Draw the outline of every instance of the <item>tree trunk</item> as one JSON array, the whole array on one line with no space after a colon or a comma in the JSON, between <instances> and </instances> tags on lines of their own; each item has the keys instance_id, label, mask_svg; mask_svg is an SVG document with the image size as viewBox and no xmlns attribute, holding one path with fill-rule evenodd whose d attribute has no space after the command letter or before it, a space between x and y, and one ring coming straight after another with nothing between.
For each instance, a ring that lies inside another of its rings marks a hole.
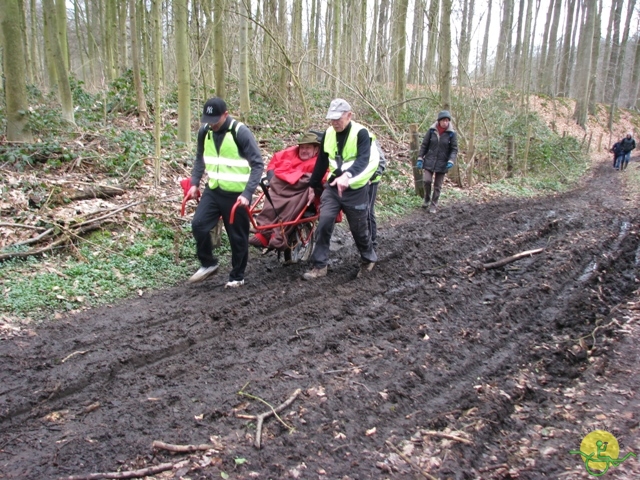
<instances>
[{"instance_id":1,"label":"tree trunk","mask_svg":"<svg viewBox=\"0 0 640 480\"><path fill-rule=\"evenodd\" d=\"M611 104L609 126L613 126L614 118L618 103L621 89L622 75L625 69L626 62L625 61L626 48L629 36L630 24L634 11L636 0L629 0L626 18L619 51L620 51L618 64L618 68L616 70L614 80L612 102Z\"/></svg>"},{"instance_id":2,"label":"tree trunk","mask_svg":"<svg viewBox=\"0 0 640 480\"><path fill-rule=\"evenodd\" d=\"M523 62L523 57L527 54L523 54L522 35L524 25L523 24L525 5L525 0L520 0L518 10L518 22L516 33L517 33L514 51L513 74L514 85L521 85L521 77L520 73L521 65Z\"/></svg>"},{"instance_id":3,"label":"tree trunk","mask_svg":"<svg viewBox=\"0 0 640 480\"><path fill-rule=\"evenodd\" d=\"M63 54L58 40L58 36L54 34L51 39L52 52L53 58L49 59L55 64L58 86L58 93L62 109L62 118L70 123L75 124L74 117L74 112L73 101L70 86L68 72L65 66L64 60L62 56ZM45 17L48 18L52 32L58 31L57 20L54 7L53 0L43 0L43 8L45 13Z\"/></svg>"},{"instance_id":4,"label":"tree trunk","mask_svg":"<svg viewBox=\"0 0 640 480\"><path fill-rule=\"evenodd\" d=\"M568 0L565 29L560 59L560 70L558 78L558 95L565 98L569 93L568 89L570 74L570 55L572 47L572 40L573 22L576 4L577 4L576 0Z\"/></svg>"},{"instance_id":5,"label":"tree trunk","mask_svg":"<svg viewBox=\"0 0 640 480\"><path fill-rule=\"evenodd\" d=\"M239 72L239 85L240 107L240 117L245 122L250 112L249 81L249 56L248 33L248 17L251 15L250 6L241 1L240 4L240 37L239 41L240 49Z\"/></svg>"},{"instance_id":6,"label":"tree trunk","mask_svg":"<svg viewBox=\"0 0 640 480\"><path fill-rule=\"evenodd\" d=\"M584 12L585 22L580 36L577 69L576 67L577 83L576 93L577 91L576 105L574 113L574 117L579 125L584 128L587 120L590 80L589 73L591 69L592 48L596 14L597 7L596 0L585 0L585 8Z\"/></svg>"},{"instance_id":7,"label":"tree trunk","mask_svg":"<svg viewBox=\"0 0 640 480\"><path fill-rule=\"evenodd\" d=\"M452 0L443 0L442 5L443 9L441 18L440 29L439 62L439 85L441 97L441 101L442 109L447 110L451 110L451 75L452 71L451 62L451 28L450 21L452 9Z\"/></svg>"},{"instance_id":8,"label":"tree trunk","mask_svg":"<svg viewBox=\"0 0 640 480\"><path fill-rule=\"evenodd\" d=\"M425 64L425 81L428 83L432 83L435 79L438 71L437 68L436 55L438 50L440 7L440 0L431 0L427 19L429 34Z\"/></svg>"},{"instance_id":9,"label":"tree trunk","mask_svg":"<svg viewBox=\"0 0 640 480\"><path fill-rule=\"evenodd\" d=\"M225 70L224 59L225 38L224 26L224 14L225 0L214 0L213 37L213 53L215 69L215 88L217 96L224 99L226 95Z\"/></svg>"},{"instance_id":10,"label":"tree trunk","mask_svg":"<svg viewBox=\"0 0 640 480\"><path fill-rule=\"evenodd\" d=\"M548 48L548 52L543 74L542 91L550 96L554 96L556 91L555 84L555 72L557 53L557 35L560 18L560 14L562 9L562 0L555 0L553 20L549 35Z\"/></svg>"},{"instance_id":11,"label":"tree trunk","mask_svg":"<svg viewBox=\"0 0 640 480\"><path fill-rule=\"evenodd\" d=\"M183 142L188 150L190 146L191 130L191 93L189 51L189 46L187 16L187 0L174 0L173 5L173 11L175 27L175 36L178 88L178 119L177 140Z\"/></svg>"},{"instance_id":12,"label":"tree trunk","mask_svg":"<svg viewBox=\"0 0 640 480\"><path fill-rule=\"evenodd\" d=\"M396 4L394 23L394 32L392 45L393 45L392 51L394 52L394 80L395 84L394 95L394 101L399 104L398 113L404 109L404 104L406 88L405 58L406 54L406 23L408 7L408 0L399 0Z\"/></svg>"},{"instance_id":13,"label":"tree trunk","mask_svg":"<svg viewBox=\"0 0 640 480\"><path fill-rule=\"evenodd\" d=\"M2 57L5 80L6 122L6 139L11 142L31 142L33 138L28 127L28 108L26 84L26 70L24 50L24 46L20 32L20 18L21 14L19 0L0 0L0 42L4 50ZM11 56L5 53L11 51Z\"/></svg>"},{"instance_id":14,"label":"tree trunk","mask_svg":"<svg viewBox=\"0 0 640 480\"><path fill-rule=\"evenodd\" d=\"M128 56L127 28L126 22L127 16L127 8L128 2L120 0L118 3L117 13L118 17L118 47L117 51L118 53L116 67L119 76L123 75L127 69Z\"/></svg>"},{"instance_id":15,"label":"tree trunk","mask_svg":"<svg viewBox=\"0 0 640 480\"><path fill-rule=\"evenodd\" d=\"M377 33L376 76L376 81L381 82L386 82L388 79L387 71L388 67L388 45L387 41L388 23L389 0L381 0L380 5L379 12Z\"/></svg>"},{"instance_id":16,"label":"tree trunk","mask_svg":"<svg viewBox=\"0 0 640 480\"><path fill-rule=\"evenodd\" d=\"M486 22L484 35L483 40L481 57L480 62L480 74L484 80L487 74L488 50L488 46L491 20L492 0L488 0L487 13L487 18Z\"/></svg>"},{"instance_id":17,"label":"tree trunk","mask_svg":"<svg viewBox=\"0 0 640 480\"><path fill-rule=\"evenodd\" d=\"M131 35L131 49L133 76L138 108L138 116L142 124L146 125L148 121L148 113L140 69L140 47L138 41L141 35L137 27L137 13L136 0L129 0L130 23Z\"/></svg>"},{"instance_id":18,"label":"tree trunk","mask_svg":"<svg viewBox=\"0 0 640 480\"><path fill-rule=\"evenodd\" d=\"M493 78L495 86L500 86L508 84L508 67L507 54L510 49L511 28L513 11L513 0L505 0L503 3L503 12L496 54L495 66Z\"/></svg>"},{"instance_id":19,"label":"tree trunk","mask_svg":"<svg viewBox=\"0 0 640 480\"><path fill-rule=\"evenodd\" d=\"M67 30L66 0L55 0L55 7L56 11L55 13L57 22L56 23L57 27L56 32L60 46L61 53L64 63L66 71L69 71L70 67L70 63Z\"/></svg>"},{"instance_id":20,"label":"tree trunk","mask_svg":"<svg viewBox=\"0 0 640 480\"><path fill-rule=\"evenodd\" d=\"M607 67L605 63L606 71L606 81L604 95L604 101L609 102L612 100L615 81L616 72L619 66L620 46L620 37L621 25L622 9L624 0L614 0L612 7L613 9L615 7L614 13L611 43L611 53Z\"/></svg>"},{"instance_id":21,"label":"tree trunk","mask_svg":"<svg viewBox=\"0 0 640 480\"><path fill-rule=\"evenodd\" d=\"M160 183L161 161L161 145L162 119L161 90L161 85L163 84L162 71L162 57L163 53L162 48L162 0L152 0L152 11L151 15L152 21L152 31L154 58L153 64L154 76L154 131L155 147L154 170L154 183L157 187Z\"/></svg>"},{"instance_id":22,"label":"tree trunk","mask_svg":"<svg viewBox=\"0 0 640 480\"><path fill-rule=\"evenodd\" d=\"M590 114L597 115L596 92L598 73L598 61L601 44L601 23L603 3L604 2L600 1L598 3L594 27L594 31L591 62L590 81L589 104L588 110Z\"/></svg>"},{"instance_id":23,"label":"tree trunk","mask_svg":"<svg viewBox=\"0 0 640 480\"><path fill-rule=\"evenodd\" d=\"M420 83L419 73L420 71L424 32L425 0L415 0L413 18L413 22L411 39L410 54L408 77L408 82L412 84Z\"/></svg>"}]
</instances>

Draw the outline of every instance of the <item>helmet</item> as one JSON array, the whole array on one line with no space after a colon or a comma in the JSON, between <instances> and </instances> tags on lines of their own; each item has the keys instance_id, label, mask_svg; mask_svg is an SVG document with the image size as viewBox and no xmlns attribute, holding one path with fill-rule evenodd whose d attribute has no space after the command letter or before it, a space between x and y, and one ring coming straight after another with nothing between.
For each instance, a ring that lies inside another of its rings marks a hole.
<instances>
[{"instance_id":1,"label":"helmet","mask_svg":"<svg viewBox=\"0 0 640 480\"><path fill-rule=\"evenodd\" d=\"M440 111L437 117L437 121L439 121L444 118L449 118L447 119L451 120L451 114L446 110L442 110L444 111Z\"/></svg>"}]
</instances>

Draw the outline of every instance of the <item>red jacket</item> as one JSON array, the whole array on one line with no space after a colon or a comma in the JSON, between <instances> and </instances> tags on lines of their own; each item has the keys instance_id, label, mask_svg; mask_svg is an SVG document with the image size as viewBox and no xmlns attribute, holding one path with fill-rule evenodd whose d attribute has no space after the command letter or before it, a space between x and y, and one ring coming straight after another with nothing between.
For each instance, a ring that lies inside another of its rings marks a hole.
<instances>
[{"instance_id":1,"label":"red jacket","mask_svg":"<svg viewBox=\"0 0 640 480\"><path fill-rule=\"evenodd\" d=\"M267 171L273 170L276 177L294 186L305 173L312 173L317 159L317 156L305 161L301 160L298 155L299 146L294 146L275 153L268 164Z\"/></svg>"}]
</instances>

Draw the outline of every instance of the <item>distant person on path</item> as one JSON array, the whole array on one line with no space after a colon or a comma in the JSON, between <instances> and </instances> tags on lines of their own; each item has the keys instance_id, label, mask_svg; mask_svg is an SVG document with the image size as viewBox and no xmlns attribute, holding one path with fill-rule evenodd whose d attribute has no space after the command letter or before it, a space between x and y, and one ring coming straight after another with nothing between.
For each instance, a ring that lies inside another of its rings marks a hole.
<instances>
[{"instance_id":1,"label":"distant person on path","mask_svg":"<svg viewBox=\"0 0 640 480\"><path fill-rule=\"evenodd\" d=\"M248 211L245 207L249 205L253 194L259 183L264 169L264 162L254 136L246 126L229 116L226 104L223 99L214 96L205 103L201 120L203 124L198 133L196 155L191 178L191 187L187 195L191 198L196 198L201 178L206 170L209 179L192 221L192 230L201 267L189 280L190 283L200 282L216 272L218 268L218 260L213 256L210 232L217 224L221 216L229 239L232 257L232 268L225 288L234 288L244 285L244 275L249 255L248 247L249 229L250 224ZM230 216L233 206L238 203L233 224L230 223Z\"/></svg>"},{"instance_id":2,"label":"distant person on path","mask_svg":"<svg viewBox=\"0 0 640 480\"><path fill-rule=\"evenodd\" d=\"M621 147L624 153L624 156L620 165L620 170L624 170L628 165L630 159L631 153L636 147L636 143L633 137L631 132L628 132L625 138L621 142Z\"/></svg>"},{"instance_id":3,"label":"distant person on path","mask_svg":"<svg viewBox=\"0 0 640 480\"><path fill-rule=\"evenodd\" d=\"M309 182L318 156L320 143L316 134L309 132L300 136L296 145L275 153L268 164L267 169L266 181L268 185L271 202L266 200L262 210L258 215L255 222L259 225L268 225L278 223L278 218L282 221L294 220L308 201L308 192ZM261 231L249 238L250 245L260 248L272 248L279 249L287 246L286 232L281 229L275 229L268 231Z\"/></svg>"},{"instance_id":4,"label":"distant person on path","mask_svg":"<svg viewBox=\"0 0 640 480\"><path fill-rule=\"evenodd\" d=\"M321 195L320 214L318 223L316 243L311 256L312 269L304 274L304 280L313 280L327 275L327 266L329 262L330 241L335 225L336 217L341 210L345 213L354 241L360 253L361 261L358 277L371 271L378 259L373 247L369 225L369 199L370 181L379 167L379 154L377 148L372 148L372 142L376 139L365 127L351 120L353 115L351 107L345 99L335 98L331 103L326 117L332 124L326 131L322 140L318 159L310 181L309 200L315 198L315 189L322 189L322 180L328 169L329 176Z\"/></svg>"},{"instance_id":5,"label":"distant person on path","mask_svg":"<svg viewBox=\"0 0 640 480\"><path fill-rule=\"evenodd\" d=\"M624 155L624 151L622 150L621 141L619 141L614 144L610 150L611 153L613 153L613 167L617 170L619 170L620 166L621 161L622 162Z\"/></svg>"},{"instance_id":6,"label":"distant person on path","mask_svg":"<svg viewBox=\"0 0 640 480\"><path fill-rule=\"evenodd\" d=\"M416 165L417 169L423 169L425 195L422 207L432 213L436 213L439 198L446 173L454 166L458 151L458 145L457 136L451 125L451 115L446 109L438 113L436 121L425 135L420 148ZM432 188L433 181L433 195L431 194Z\"/></svg>"},{"instance_id":7,"label":"distant person on path","mask_svg":"<svg viewBox=\"0 0 640 480\"><path fill-rule=\"evenodd\" d=\"M379 165L375 173L370 182L369 195L369 225L373 247L375 250L377 247L377 223L375 213L375 204L377 197L378 186L386 167L386 159L382 150L377 140L375 139L373 143L379 154Z\"/></svg>"}]
</instances>

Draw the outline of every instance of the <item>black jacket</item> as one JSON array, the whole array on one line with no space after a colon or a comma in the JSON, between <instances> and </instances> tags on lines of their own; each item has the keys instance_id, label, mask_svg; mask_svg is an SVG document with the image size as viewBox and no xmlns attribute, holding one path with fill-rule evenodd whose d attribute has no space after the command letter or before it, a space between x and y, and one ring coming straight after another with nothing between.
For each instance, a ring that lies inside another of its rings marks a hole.
<instances>
[{"instance_id":1,"label":"black jacket","mask_svg":"<svg viewBox=\"0 0 640 480\"><path fill-rule=\"evenodd\" d=\"M423 159L423 168L429 171L439 173L445 173L447 170L446 166L449 161L455 163L458 151L458 145L457 136L451 126L439 136L436 127L437 123L434 123L427 133L426 133L421 145L418 157Z\"/></svg>"},{"instance_id":2,"label":"black jacket","mask_svg":"<svg viewBox=\"0 0 640 480\"><path fill-rule=\"evenodd\" d=\"M621 140L620 145L624 153L626 153L630 152L636 148L636 143L634 139L625 137Z\"/></svg>"}]
</instances>

